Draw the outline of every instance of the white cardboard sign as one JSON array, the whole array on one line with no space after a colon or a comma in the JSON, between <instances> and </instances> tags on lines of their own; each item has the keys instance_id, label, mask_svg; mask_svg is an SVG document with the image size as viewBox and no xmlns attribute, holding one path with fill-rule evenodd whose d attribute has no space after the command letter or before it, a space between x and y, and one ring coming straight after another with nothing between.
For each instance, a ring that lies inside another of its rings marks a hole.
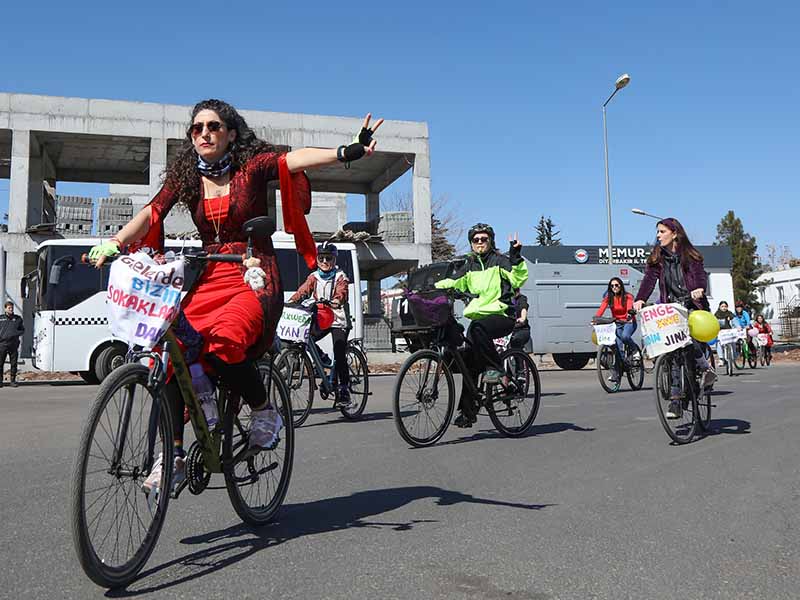
<instances>
[{"instance_id":1,"label":"white cardboard sign","mask_svg":"<svg viewBox=\"0 0 800 600\"><path fill-rule=\"evenodd\" d=\"M594 330L596 335L598 346L610 346L616 344L616 333L617 327L615 323L609 323L611 324L594 325Z\"/></svg>"},{"instance_id":2,"label":"white cardboard sign","mask_svg":"<svg viewBox=\"0 0 800 600\"><path fill-rule=\"evenodd\" d=\"M739 335L738 330L734 329L725 329L720 331L717 337L719 345L727 345L735 343L739 339Z\"/></svg>"},{"instance_id":3,"label":"white cardboard sign","mask_svg":"<svg viewBox=\"0 0 800 600\"><path fill-rule=\"evenodd\" d=\"M306 342L308 338L312 322L312 314L307 311L291 307L284 307L282 314L277 327L277 333L280 339L285 341L300 342Z\"/></svg>"},{"instance_id":4,"label":"white cardboard sign","mask_svg":"<svg viewBox=\"0 0 800 600\"><path fill-rule=\"evenodd\" d=\"M130 345L138 345L148 350L156 344L180 310L181 292L184 280L184 263L181 258L164 264L158 264L151 257L144 253L135 253L118 258L113 262L110 270L107 297L110 315L109 322L112 333Z\"/></svg>"},{"instance_id":5,"label":"white cardboard sign","mask_svg":"<svg viewBox=\"0 0 800 600\"><path fill-rule=\"evenodd\" d=\"M637 315L637 320L641 329L644 347L649 358L654 358L658 356L686 346L693 342L689 334L688 319L688 309L679 304L657 304L643 308Z\"/></svg>"}]
</instances>

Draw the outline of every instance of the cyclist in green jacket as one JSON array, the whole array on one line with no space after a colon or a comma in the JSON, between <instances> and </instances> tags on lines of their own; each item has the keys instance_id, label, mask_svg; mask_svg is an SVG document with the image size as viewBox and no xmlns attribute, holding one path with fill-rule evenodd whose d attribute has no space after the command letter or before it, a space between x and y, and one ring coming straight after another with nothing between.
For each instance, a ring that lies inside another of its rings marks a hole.
<instances>
[{"instance_id":1,"label":"cyclist in green jacket","mask_svg":"<svg viewBox=\"0 0 800 600\"><path fill-rule=\"evenodd\" d=\"M500 381L503 370L493 340L512 333L515 323L515 311L512 300L515 288L519 288L527 281L528 275L527 265L521 255L522 246L516 235L509 239L510 245L508 256L496 250L494 229L486 223L478 223L469 229L468 238L472 250L452 278L439 281L434 286L440 289L452 288L477 296L465 307L464 316L472 320L466 336L473 349L464 356L470 374L475 382L480 373L485 371L485 382L496 383ZM454 422L458 427L471 427L476 420L477 404L466 387L462 386L459 415Z\"/></svg>"}]
</instances>

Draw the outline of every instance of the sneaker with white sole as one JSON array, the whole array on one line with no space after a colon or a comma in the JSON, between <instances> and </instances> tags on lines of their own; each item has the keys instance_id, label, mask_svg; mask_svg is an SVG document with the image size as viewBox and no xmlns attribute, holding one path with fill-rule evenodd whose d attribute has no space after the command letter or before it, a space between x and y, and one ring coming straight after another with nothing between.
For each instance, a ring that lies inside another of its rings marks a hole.
<instances>
[{"instance_id":1,"label":"sneaker with white sole","mask_svg":"<svg viewBox=\"0 0 800 600\"><path fill-rule=\"evenodd\" d=\"M705 390L709 389L716 382L718 378L714 370L712 369L707 369L703 374L701 380L701 389Z\"/></svg>"},{"instance_id":2,"label":"sneaker with white sole","mask_svg":"<svg viewBox=\"0 0 800 600\"><path fill-rule=\"evenodd\" d=\"M148 496L153 491L158 493L161 485L163 466L163 457L160 452L154 463L150 473L142 485L142 489ZM172 481L169 489L173 490L185 480L186 476L185 464L186 462L185 456L176 454L174 457Z\"/></svg>"},{"instance_id":3,"label":"sneaker with white sole","mask_svg":"<svg viewBox=\"0 0 800 600\"><path fill-rule=\"evenodd\" d=\"M674 399L671 401L665 416L668 419L677 419L681 417L683 412L680 400Z\"/></svg>"},{"instance_id":4,"label":"sneaker with white sole","mask_svg":"<svg viewBox=\"0 0 800 600\"><path fill-rule=\"evenodd\" d=\"M273 408L269 407L264 409L252 411L251 416L249 438L249 448L254 449L272 449L276 447L280 439L279 433L283 426L283 421L281 415Z\"/></svg>"}]
</instances>

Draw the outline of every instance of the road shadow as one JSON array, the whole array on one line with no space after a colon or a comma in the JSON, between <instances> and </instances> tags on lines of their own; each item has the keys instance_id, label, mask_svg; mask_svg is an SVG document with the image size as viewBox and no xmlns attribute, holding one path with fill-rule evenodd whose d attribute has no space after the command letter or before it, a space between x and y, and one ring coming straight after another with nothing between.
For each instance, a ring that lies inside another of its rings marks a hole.
<instances>
[{"instance_id":1,"label":"road shadow","mask_svg":"<svg viewBox=\"0 0 800 600\"><path fill-rule=\"evenodd\" d=\"M712 390L709 395L713 397L718 396L723 396L733 394L734 392L730 390Z\"/></svg>"},{"instance_id":2,"label":"road shadow","mask_svg":"<svg viewBox=\"0 0 800 600\"><path fill-rule=\"evenodd\" d=\"M518 439L523 439L540 435L565 432L565 431L592 432L596 430L595 428L585 428L572 423L560 422L537 425L533 425L524 435L513 438L509 438L495 430L481 430L472 435L466 436L440 443L438 446L443 446L459 444L487 439L503 438L511 440Z\"/></svg>"},{"instance_id":3,"label":"road shadow","mask_svg":"<svg viewBox=\"0 0 800 600\"><path fill-rule=\"evenodd\" d=\"M751 422L737 419L712 419L709 425L709 430L706 434L711 436L723 434L736 434L738 435L751 433Z\"/></svg>"},{"instance_id":4,"label":"road shadow","mask_svg":"<svg viewBox=\"0 0 800 600\"><path fill-rule=\"evenodd\" d=\"M299 538L354 528L386 528L393 532L409 531L419 524L436 522L435 520L415 519L400 522L373 518L400 508L417 500L434 499L438 506L451 506L462 503L477 504L492 507L526 510L541 510L554 504L525 504L478 497L433 486L411 486L367 491L345 496L283 506L273 523L263 527L253 527L241 523L222 529L182 539L181 544L202 547L181 557L149 569L141 574L137 580L125 588L108 591L105 596L115 598L132 597L168 589L233 565L262 551Z\"/></svg>"},{"instance_id":5,"label":"road shadow","mask_svg":"<svg viewBox=\"0 0 800 600\"><path fill-rule=\"evenodd\" d=\"M32 380L34 381L18 381L18 388L41 386L61 387L76 386L87 386L98 387L95 385L86 383L82 380L66 380L68 381L52 380L38 381ZM9 383L4 383L4 387L10 387Z\"/></svg>"},{"instance_id":6,"label":"road shadow","mask_svg":"<svg viewBox=\"0 0 800 600\"><path fill-rule=\"evenodd\" d=\"M357 423L369 421L377 421L393 418L393 413L384 411L382 412L372 412L370 413L365 411L358 419L351 421L343 417L338 409L331 409L325 412L332 414L338 415L338 418L334 418L326 421L309 421L314 414L313 410L310 417L299 429L304 429L317 426L330 425L341 423Z\"/></svg>"},{"instance_id":7,"label":"road shadow","mask_svg":"<svg viewBox=\"0 0 800 600\"><path fill-rule=\"evenodd\" d=\"M542 392L539 397L555 397L567 395L563 392Z\"/></svg>"}]
</instances>

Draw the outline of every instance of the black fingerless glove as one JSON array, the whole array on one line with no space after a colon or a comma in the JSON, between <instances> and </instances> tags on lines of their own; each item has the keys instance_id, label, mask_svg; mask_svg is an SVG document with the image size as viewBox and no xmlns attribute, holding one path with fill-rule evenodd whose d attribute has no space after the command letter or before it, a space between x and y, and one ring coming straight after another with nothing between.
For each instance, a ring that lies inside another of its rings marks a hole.
<instances>
[{"instance_id":1,"label":"black fingerless glove","mask_svg":"<svg viewBox=\"0 0 800 600\"><path fill-rule=\"evenodd\" d=\"M513 264L516 264L521 261L521 255L522 245L516 246L514 242L510 242L510 246L508 254Z\"/></svg>"},{"instance_id":2,"label":"black fingerless glove","mask_svg":"<svg viewBox=\"0 0 800 600\"><path fill-rule=\"evenodd\" d=\"M342 145L337 150L337 159L342 162L348 163L362 158L366 153L366 148L361 142L354 142L347 146Z\"/></svg>"}]
</instances>

